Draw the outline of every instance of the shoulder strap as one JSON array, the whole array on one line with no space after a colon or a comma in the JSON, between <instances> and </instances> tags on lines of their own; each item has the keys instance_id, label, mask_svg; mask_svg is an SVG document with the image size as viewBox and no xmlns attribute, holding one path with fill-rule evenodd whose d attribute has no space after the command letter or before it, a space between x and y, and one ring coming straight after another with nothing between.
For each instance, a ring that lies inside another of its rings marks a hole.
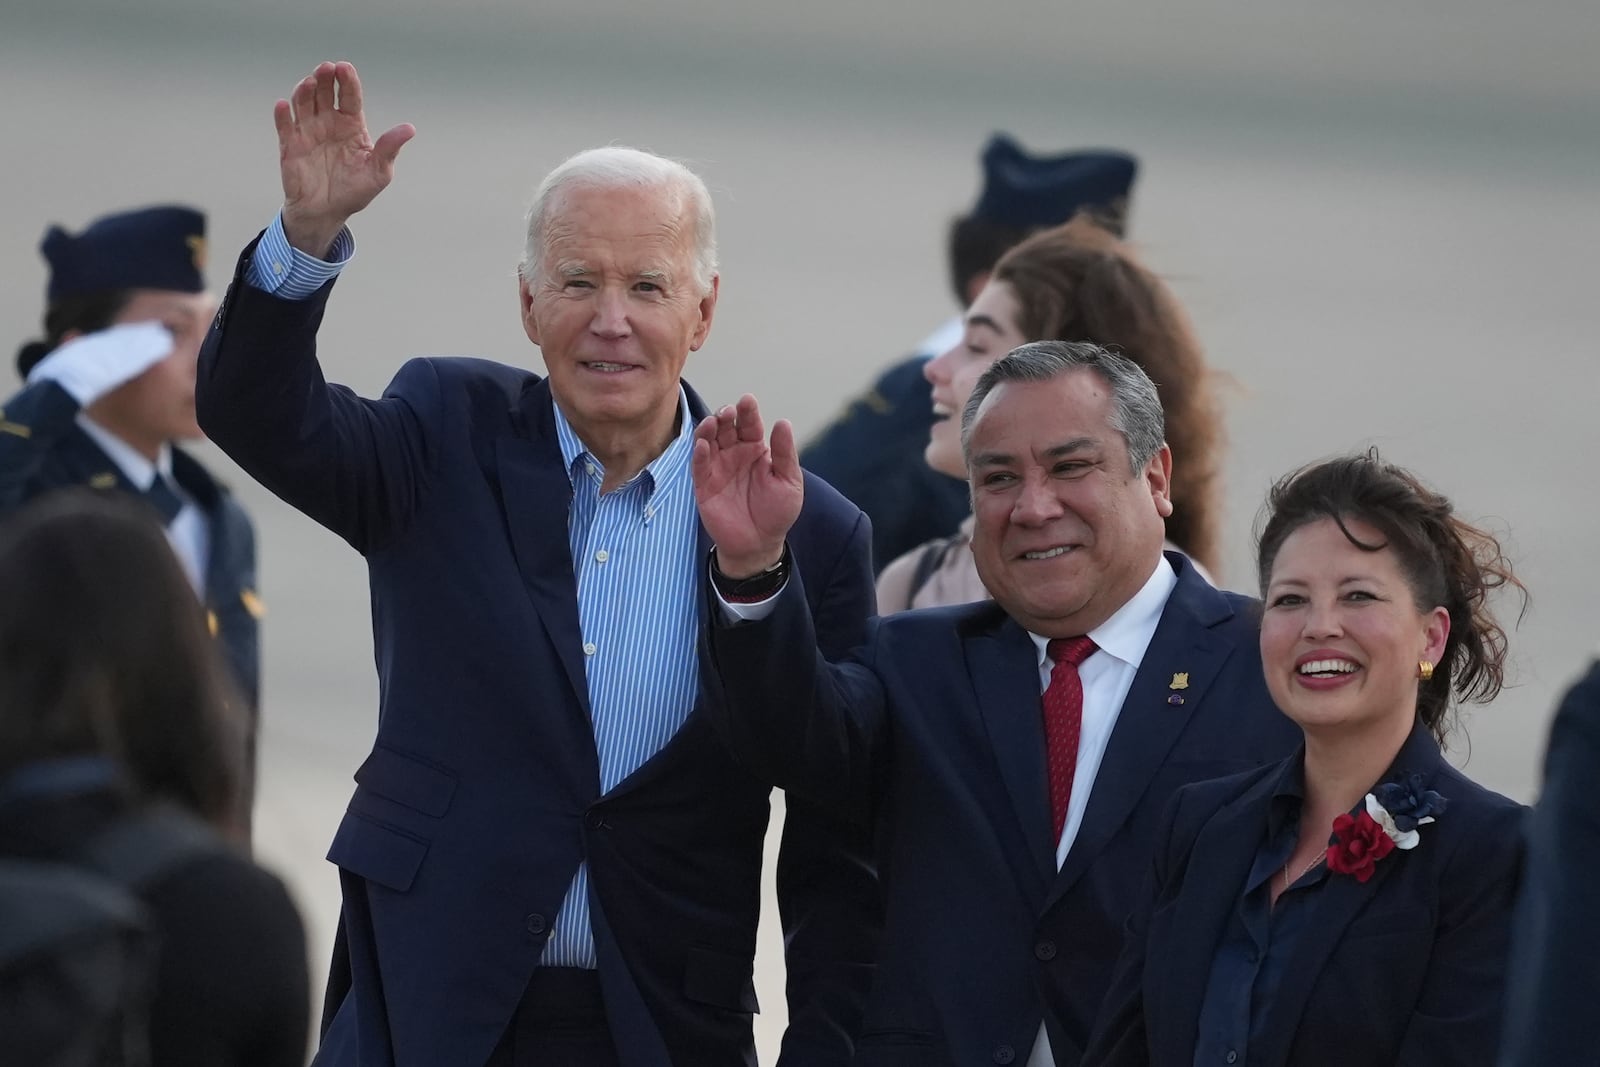
<instances>
[{"instance_id":1,"label":"shoulder strap","mask_svg":"<svg viewBox=\"0 0 1600 1067\"><path fill-rule=\"evenodd\" d=\"M226 846L211 829L198 819L170 806L158 805L125 815L90 839L78 856L80 862L130 889L136 890L153 883L185 861L206 854L225 850Z\"/></svg>"},{"instance_id":2,"label":"shoulder strap","mask_svg":"<svg viewBox=\"0 0 1600 1067\"><path fill-rule=\"evenodd\" d=\"M941 565L952 542L948 539L938 539L924 545L918 557L909 585L906 602L909 608L911 602Z\"/></svg>"}]
</instances>

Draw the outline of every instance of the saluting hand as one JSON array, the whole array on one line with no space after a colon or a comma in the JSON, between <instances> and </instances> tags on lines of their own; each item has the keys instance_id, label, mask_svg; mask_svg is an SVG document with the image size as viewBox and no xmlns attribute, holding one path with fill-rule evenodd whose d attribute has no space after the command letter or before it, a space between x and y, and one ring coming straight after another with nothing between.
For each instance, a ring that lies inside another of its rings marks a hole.
<instances>
[{"instance_id":1,"label":"saluting hand","mask_svg":"<svg viewBox=\"0 0 1600 1067\"><path fill-rule=\"evenodd\" d=\"M364 116L361 83L352 63L323 62L294 88L291 101L278 100L273 111L280 149L280 170L285 199L282 221L291 246L323 259L348 218L366 207L392 180L395 160L402 146L414 136L415 128L409 124L397 125L372 142Z\"/></svg>"},{"instance_id":2,"label":"saluting hand","mask_svg":"<svg viewBox=\"0 0 1600 1067\"><path fill-rule=\"evenodd\" d=\"M701 421L695 431L692 472L701 522L715 545L718 569L733 579L756 575L781 559L786 536L801 512L804 490L792 426L784 419L774 425L769 448L756 399L747 394L734 406L727 406Z\"/></svg>"}]
</instances>

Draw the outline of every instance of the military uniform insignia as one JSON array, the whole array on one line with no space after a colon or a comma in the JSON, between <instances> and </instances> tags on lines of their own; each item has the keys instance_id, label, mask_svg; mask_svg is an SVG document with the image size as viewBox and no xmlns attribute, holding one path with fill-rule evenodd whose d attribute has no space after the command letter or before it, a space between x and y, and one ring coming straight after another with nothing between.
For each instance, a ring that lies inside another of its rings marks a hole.
<instances>
[{"instance_id":1,"label":"military uniform insignia","mask_svg":"<svg viewBox=\"0 0 1600 1067\"><path fill-rule=\"evenodd\" d=\"M1173 674L1169 688L1173 690L1183 690L1189 688L1189 676L1187 672L1178 672Z\"/></svg>"},{"instance_id":2,"label":"military uniform insignia","mask_svg":"<svg viewBox=\"0 0 1600 1067\"><path fill-rule=\"evenodd\" d=\"M204 271L207 257L207 247L206 238L202 235L191 235L185 238L185 242L190 251L194 267L198 271Z\"/></svg>"},{"instance_id":3,"label":"military uniform insignia","mask_svg":"<svg viewBox=\"0 0 1600 1067\"><path fill-rule=\"evenodd\" d=\"M94 474L88 480L89 487L98 490L108 490L116 487L119 482L115 473L107 471Z\"/></svg>"},{"instance_id":4,"label":"military uniform insignia","mask_svg":"<svg viewBox=\"0 0 1600 1067\"><path fill-rule=\"evenodd\" d=\"M240 592L240 600L247 611L252 617L259 620L266 614L266 607L264 603L254 590L246 588Z\"/></svg>"},{"instance_id":5,"label":"military uniform insignia","mask_svg":"<svg viewBox=\"0 0 1600 1067\"><path fill-rule=\"evenodd\" d=\"M31 428L27 426L6 419L4 410L0 408L0 432L11 434L18 437L27 438L31 437Z\"/></svg>"}]
</instances>

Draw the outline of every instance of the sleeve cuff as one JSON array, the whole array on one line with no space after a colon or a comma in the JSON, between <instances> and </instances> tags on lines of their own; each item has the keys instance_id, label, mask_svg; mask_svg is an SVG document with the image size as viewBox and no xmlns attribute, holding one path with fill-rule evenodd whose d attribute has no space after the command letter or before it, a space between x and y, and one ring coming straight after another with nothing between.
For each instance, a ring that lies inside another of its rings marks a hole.
<instances>
[{"instance_id":1,"label":"sleeve cuff","mask_svg":"<svg viewBox=\"0 0 1600 1067\"><path fill-rule=\"evenodd\" d=\"M249 285L286 300L305 300L337 276L354 255L355 243L348 226L341 230L334 242L326 262L291 247L283 231L281 212L267 229L258 243L246 272L246 280Z\"/></svg>"}]
</instances>

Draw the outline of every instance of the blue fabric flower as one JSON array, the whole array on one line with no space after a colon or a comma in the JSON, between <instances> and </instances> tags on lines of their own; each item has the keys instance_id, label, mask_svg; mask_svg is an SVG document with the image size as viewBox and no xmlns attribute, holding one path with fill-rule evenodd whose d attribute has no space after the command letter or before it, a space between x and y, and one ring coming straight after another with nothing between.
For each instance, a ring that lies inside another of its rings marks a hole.
<instances>
[{"instance_id":1,"label":"blue fabric flower","mask_svg":"<svg viewBox=\"0 0 1600 1067\"><path fill-rule=\"evenodd\" d=\"M1373 794L1378 803L1391 815L1400 832L1409 832L1421 823L1431 820L1444 812L1447 806L1447 800L1436 792L1425 788L1422 774L1412 774L1376 787Z\"/></svg>"}]
</instances>

